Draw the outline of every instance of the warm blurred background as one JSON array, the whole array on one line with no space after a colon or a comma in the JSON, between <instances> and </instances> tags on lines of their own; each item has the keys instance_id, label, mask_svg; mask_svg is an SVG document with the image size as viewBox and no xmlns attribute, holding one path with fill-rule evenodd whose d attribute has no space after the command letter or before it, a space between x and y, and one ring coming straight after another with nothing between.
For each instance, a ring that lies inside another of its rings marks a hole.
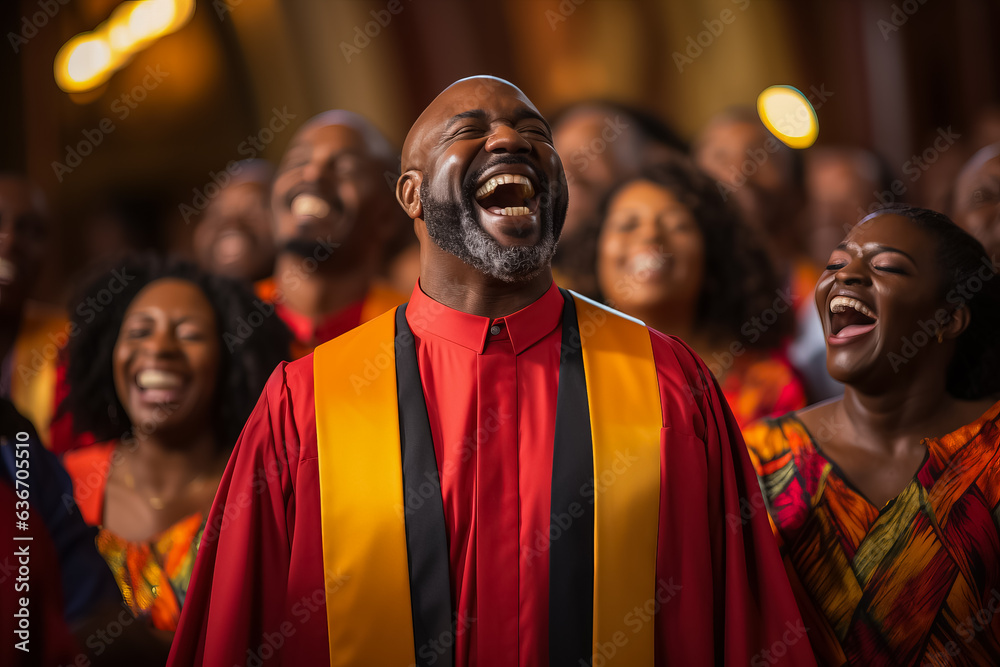
<instances>
[{"instance_id":1,"label":"warm blurred background","mask_svg":"<svg viewBox=\"0 0 1000 667\"><path fill-rule=\"evenodd\" d=\"M992 0L803 2L771 0L694 0L682 3L641 0L499 0L487 3L434 0L198 0L189 22L150 44L95 90L70 94L57 87L52 68L58 49L75 35L97 28L123 3L118 0L13 0L3 3L2 169L24 171L46 191L56 212L54 237L37 297L61 303L70 278L95 256L117 246L189 250L193 225L185 222L185 205L197 209L205 190L232 160L263 156L276 162L299 124L324 108L345 108L369 116L397 145L421 108L446 84L467 74L490 73L513 80L548 114L579 98L599 97L625 101L656 112L688 139L714 114L732 105L752 105L759 92L773 83L793 84L813 100L820 122L818 145L850 145L873 149L908 187L904 199L934 205L972 149L1000 139L1000 5ZM915 179L911 158L932 147L940 131L960 136ZM70 153L82 143L90 153L76 161Z\"/></svg>"}]
</instances>

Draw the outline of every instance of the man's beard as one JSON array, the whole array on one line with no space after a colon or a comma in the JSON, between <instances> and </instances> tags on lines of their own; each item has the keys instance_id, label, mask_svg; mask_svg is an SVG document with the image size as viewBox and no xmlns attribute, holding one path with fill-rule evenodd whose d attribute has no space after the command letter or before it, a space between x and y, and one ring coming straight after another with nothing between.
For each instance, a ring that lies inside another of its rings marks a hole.
<instances>
[{"instance_id":1,"label":"man's beard","mask_svg":"<svg viewBox=\"0 0 1000 667\"><path fill-rule=\"evenodd\" d=\"M427 181L422 182L420 193L424 221L429 236L440 248L452 254L487 276L509 283L525 282L539 275L550 263L557 245L557 228L561 228L561 221L557 223L557 217L565 214L565 197L561 205L544 206L548 191L545 184L539 184L542 191L537 210L541 227L541 238L532 246L504 246L481 227L476 215L474 193L478 174L468 178L459 201L437 200L430 194ZM503 162L521 162L508 159Z\"/></svg>"}]
</instances>

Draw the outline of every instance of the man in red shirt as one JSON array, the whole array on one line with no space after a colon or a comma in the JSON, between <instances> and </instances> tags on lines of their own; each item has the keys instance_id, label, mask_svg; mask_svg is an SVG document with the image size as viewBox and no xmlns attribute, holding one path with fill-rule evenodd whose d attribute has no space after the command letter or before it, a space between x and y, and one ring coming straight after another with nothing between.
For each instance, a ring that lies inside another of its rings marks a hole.
<instances>
[{"instance_id":1,"label":"man in red shirt","mask_svg":"<svg viewBox=\"0 0 1000 667\"><path fill-rule=\"evenodd\" d=\"M414 222L421 245L421 278L408 303L316 349L313 355L276 369L234 452L208 522L171 656L171 665L446 665L814 665L738 426L704 364L683 343L554 286L549 265L566 211L566 183L548 124L520 90L493 76L456 81L437 97L414 124L405 143L397 199Z\"/></svg>"},{"instance_id":2,"label":"man in red shirt","mask_svg":"<svg viewBox=\"0 0 1000 667\"><path fill-rule=\"evenodd\" d=\"M398 173L398 159L389 141L365 118L347 111L328 111L309 120L297 131L280 163L271 189L271 207L274 217L276 256L273 276L256 284L258 296L270 303L294 335L293 355L296 359L312 351L315 346L341 334L403 302L406 297L375 282L382 263L384 245L396 231L400 214L385 175Z\"/></svg>"}]
</instances>

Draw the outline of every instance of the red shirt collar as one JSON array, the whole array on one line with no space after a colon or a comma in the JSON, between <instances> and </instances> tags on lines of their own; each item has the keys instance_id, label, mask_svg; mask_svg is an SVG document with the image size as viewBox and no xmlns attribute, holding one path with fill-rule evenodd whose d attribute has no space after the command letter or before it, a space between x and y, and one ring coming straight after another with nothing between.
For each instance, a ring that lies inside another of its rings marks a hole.
<instances>
[{"instance_id":1,"label":"red shirt collar","mask_svg":"<svg viewBox=\"0 0 1000 667\"><path fill-rule=\"evenodd\" d=\"M518 311L507 316L494 319L474 315L450 308L434 300L423 292L418 282L412 293L406 313L407 323L420 335L434 335L482 354L494 325L506 328L515 354L519 354L529 348L555 329L560 324L564 302L562 295L554 282L539 299Z\"/></svg>"},{"instance_id":2,"label":"red shirt collar","mask_svg":"<svg viewBox=\"0 0 1000 667\"><path fill-rule=\"evenodd\" d=\"M358 326L360 322L364 299L350 304L344 308L323 318L319 322L315 322L310 318L293 311L282 303L276 304L276 310L279 316L288 327L297 342L305 346L311 347L332 339Z\"/></svg>"}]
</instances>

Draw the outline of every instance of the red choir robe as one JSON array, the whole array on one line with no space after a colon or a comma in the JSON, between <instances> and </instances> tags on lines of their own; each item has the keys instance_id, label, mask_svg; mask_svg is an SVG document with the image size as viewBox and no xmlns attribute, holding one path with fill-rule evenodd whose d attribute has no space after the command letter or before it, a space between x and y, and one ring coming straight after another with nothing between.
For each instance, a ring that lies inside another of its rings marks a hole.
<instances>
[{"instance_id":1,"label":"red choir robe","mask_svg":"<svg viewBox=\"0 0 1000 667\"><path fill-rule=\"evenodd\" d=\"M553 529L568 518L552 513L553 459L562 339L563 296L554 285L537 302L496 321L449 309L424 295L418 285L404 314L412 333L439 486L414 502L440 497L447 540L447 589L453 617L452 629L415 648L421 664L492 665L548 665L566 661L552 647L561 618L549 613L566 605L550 596L550 578L562 577L562 567L550 568L558 546ZM649 574L649 601L626 614L613 640L594 646L585 664L618 664L613 659L644 625L652 630L656 665L815 665L773 537L755 475L734 418L702 361L680 341L643 327L651 345L660 410L658 504L654 496L655 572ZM171 653L169 665L244 665L361 664L330 657L327 597L349 582L343 573L325 570L313 355L275 370L236 446L209 517ZM631 463L625 450L613 468L624 473ZM375 362L371 373L392 372ZM616 483L601 476L595 485ZM580 332L588 333L581 315Z\"/></svg>"}]
</instances>

